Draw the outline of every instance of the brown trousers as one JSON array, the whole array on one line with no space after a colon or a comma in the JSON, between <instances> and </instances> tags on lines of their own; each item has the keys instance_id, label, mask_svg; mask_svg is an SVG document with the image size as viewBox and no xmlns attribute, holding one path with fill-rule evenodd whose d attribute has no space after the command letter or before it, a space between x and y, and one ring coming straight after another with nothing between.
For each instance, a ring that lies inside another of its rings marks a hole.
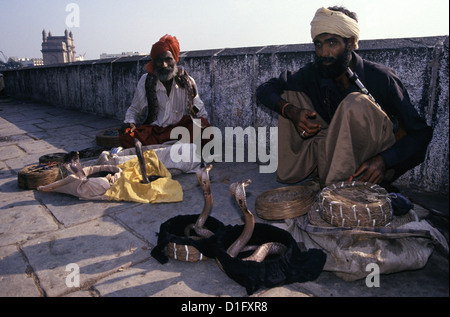
<instances>
[{"instance_id":1,"label":"brown trousers","mask_svg":"<svg viewBox=\"0 0 450 317\"><path fill-rule=\"evenodd\" d=\"M314 137L303 139L297 131L291 121L281 116L278 119L278 166L277 175L278 181L285 183L295 183L309 177L318 176L321 186L323 186L346 180L352 175L363 162L392 146L395 142L392 123L386 114L375 105L366 95L359 93L351 93L342 101L329 125L318 115L314 120L322 125L322 130ZM303 93L292 91L286 91L281 97L299 108L315 111L309 97Z\"/></svg>"}]
</instances>

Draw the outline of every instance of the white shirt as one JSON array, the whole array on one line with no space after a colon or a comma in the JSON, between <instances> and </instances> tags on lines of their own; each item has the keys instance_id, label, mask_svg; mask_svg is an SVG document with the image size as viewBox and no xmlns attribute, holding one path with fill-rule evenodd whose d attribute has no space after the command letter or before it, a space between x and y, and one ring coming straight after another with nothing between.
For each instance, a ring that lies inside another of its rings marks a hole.
<instances>
[{"instance_id":1,"label":"white shirt","mask_svg":"<svg viewBox=\"0 0 450 317\"><path fill-rule=\"evenodd\" d=\"M178 86L173 79L170 95L167 97L167 90L159 79L156 86L156 94L159 105L157 120L151 123L151 124L163 127L178 123L184 115L189 115L187 110L188 98L185 89ZM146 120L147 114L148 102L146 94L145 85L147 74L144 74L139 81L133 98L131 104L126 113L124 122L127 123L141 124ZM207 119L208 115L205 109L204 104L197 93L193 101L194 105L199 111L196 116Z\"/></svg>"}]
</instances>

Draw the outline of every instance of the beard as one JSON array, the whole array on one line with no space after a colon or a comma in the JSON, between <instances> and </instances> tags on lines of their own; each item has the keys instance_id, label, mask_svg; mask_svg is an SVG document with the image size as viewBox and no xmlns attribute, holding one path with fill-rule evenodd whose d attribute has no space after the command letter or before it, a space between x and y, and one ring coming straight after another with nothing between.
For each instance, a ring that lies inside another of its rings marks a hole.
<instances>
[{"instance_id":1,"label":"beard","mask_svg":"<svg viewBox=\"0 0 450 317\"><path fill-rule=\"evenodd\" d=\"M315 64L318 70L321 77L334 79L336 78L346 71L349 65L350 61L350 54L349 45L347 44L343 52L335 58L333 57L321 57L315 56ZM323 62L332 63L329 65L324 65Z\"/></svg>"},{"instance_id":2,"label":"beard","mask_svg":"<svg viewBox=\"0 0 450 317\"><path fill-rule=\"evenodd\" d=\"M177 74L178 72L178 68L176 64L174 67L170 67L163 68L155 67L154 73L161 82L165 82L170 80L174 78Z\"/></svg>"}]
</instances>

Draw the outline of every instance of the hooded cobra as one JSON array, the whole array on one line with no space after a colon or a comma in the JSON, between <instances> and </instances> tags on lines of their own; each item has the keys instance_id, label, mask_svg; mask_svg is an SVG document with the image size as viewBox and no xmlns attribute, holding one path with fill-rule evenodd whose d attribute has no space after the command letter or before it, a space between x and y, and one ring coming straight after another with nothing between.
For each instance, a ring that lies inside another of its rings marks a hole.
<instances>
[{"instance_id":1,"label":"hooded cobra","mask_svg":"<svg viewBox=\"0 0 450 317\"><path fill-rule=\"evenodd\" d=\"M210 214L212 207L212 202L213 204L210 188L209 172L212 168L211 164L199 170L196 174L197 179L204 193L204 206L202 212L199 216L195 224L191 224L187 226L184 231L186 237L190 237L190 232L193 228L199 237L203 238L208 238L212 236L213 232L204 227L206 221ZM135 137L134 141L140 169L144 184L149 184L151 181L146 174L146 170L145 163L143 155L142 147L142 143ZM194 238L199 238L197 237L191 237Z\"/></svg>"},{"instance_id":2,"label":"hooded cobra","mask_svg":"<svg viewBox=\"0 0 450 317\"><path fill-rule=\"evenodd\" d=\"M145 163L143 155L142 147L142 143L136 138L134 138L134 140L136 151L136 155L137 155L141 173L143 180L142 182L145 184L149 184L150 182L149 178L147 177Z\"/></svg>"},{"instance_id":3,"label":"hooded cobra","mask_svg":"<svg viewBox=\"0 0 450 317\"><path fill-rule=\"evenodd\" d=\"M230 185L231 194L232 194L244 216L245 225L241 234L227 250L228 255L234 258L241 252L251 250L255 250L251 256L241 259L245 261L250 261L263 262L266 257L270 254L283 254L287 248L284 244L276 242L268 242L258 246L246 246L253 234L255 224L253 215L247 206L245 187L251 184L251 180L245 180L245 181L234 183Z\"/></svg>"},{"instance_id":4,"label":"hooded cobra","mask_svg":"<svg viewBox=\"0 0 450 317\"><path fill-rule=\"evenodd\" d=\"M211 193L210 186L209 171L214 167L210 164L197 172L196 175L198 181L203 191L204 195L204 204L203 209L197 220L195 224L191 224L186 227L184 232L186 237L190 237L191 228L202 238L209 238L214 234L210 230L204 227L205 222L209 216L212 209L213 201Z\"/></svg>"}]
</instances>

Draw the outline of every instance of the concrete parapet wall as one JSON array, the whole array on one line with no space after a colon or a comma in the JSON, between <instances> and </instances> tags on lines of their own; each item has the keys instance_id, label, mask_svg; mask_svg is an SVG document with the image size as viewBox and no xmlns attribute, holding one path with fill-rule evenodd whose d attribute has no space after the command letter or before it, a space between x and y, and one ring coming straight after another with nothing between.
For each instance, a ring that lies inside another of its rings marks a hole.
<instances>
[{"instance_id":1,"label":"concrete parapet wall","mask_svg":"<svg viewBox=\"0 0 450 317\"><path fill-rule=\"evenodd\" d=\"M180 65L184 66L197 83L200 96L204 102L212 125L224 131L225 127L245 127L277 126L277 114L257 104L255 93L257 86L270 78L278 76L284 69L295 71L314 58L314 49L312 44L289 45L181 52L180 57ZM384 64L394 69L407 88L413 104L434 129L434 135L424 163L400 178L396 184L412 187L419 187L424 190L448 192L449 126L449 101L448 36L433 37L361 41L358 52L363 58ZM149 60L148 56L98 60L31 68L4 72L7 92L15 98L29 99L60 107L76 109L85 112L122 119L131 101L140 76L145 73L144 66Z\"/></svg>"}]
</instances>

